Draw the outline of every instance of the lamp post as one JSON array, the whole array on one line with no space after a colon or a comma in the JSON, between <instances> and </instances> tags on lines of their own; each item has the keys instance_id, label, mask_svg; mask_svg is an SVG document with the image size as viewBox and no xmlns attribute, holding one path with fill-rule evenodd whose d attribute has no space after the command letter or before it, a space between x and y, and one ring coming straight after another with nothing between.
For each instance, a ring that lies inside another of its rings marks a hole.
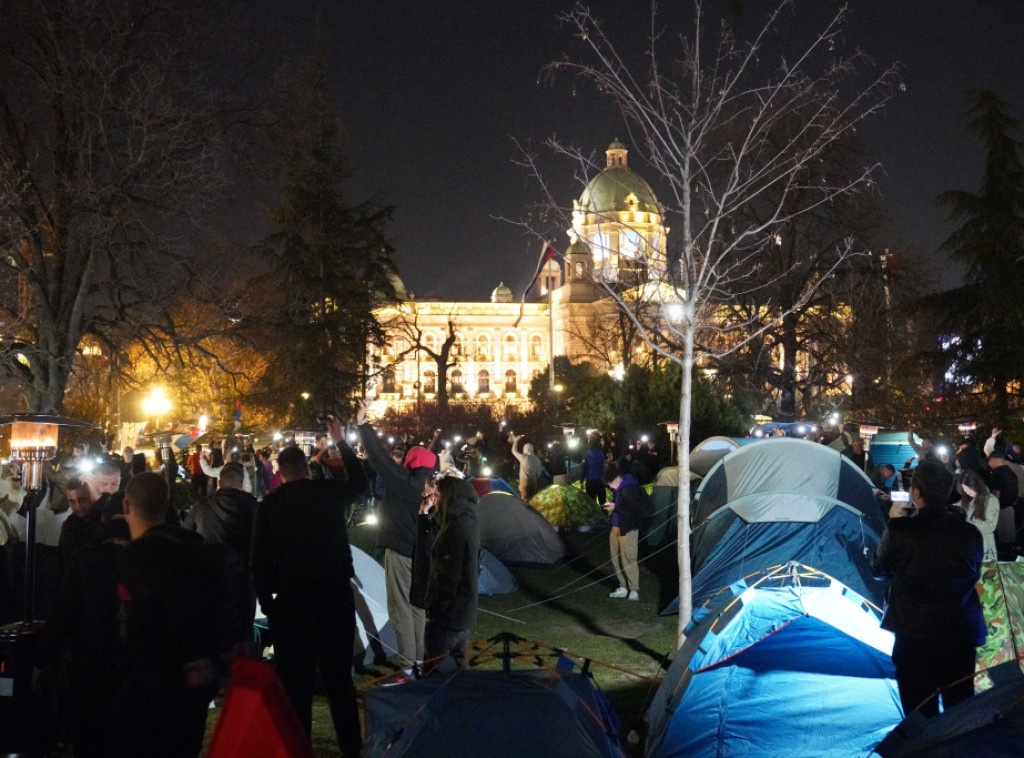
<instances>
[{"instance_id":1,"label":"lamp post","mask_svg":"<svg viewBox=\"0 0 1024 758\"><path fill-rule=\"evenodd\" d=\"M154 387L148 397L143 400L142 405L143 410L146 415L155 418L155 430L159 430L161 423L161 418L171 410L171 402L161 387Z\"/></svg>"},{"instance_id":2,"label":"lamp post","mask_svg":"<svg viewBox=\"0 0 1024 758\"><path fill-rule=\"evenodd\" d=\"M21 510L26 520L23 620L0 628L0 754L8 754L39 751L45 747L48 737L44 722L45 708L32 691L32 665L43 622L35 619L36 511L47 491L44 475L45 464L56 454L59 426L99 427L62 416L38 414L20 414L0 418L0 426L11 425L11 461L20 467L20 479L25 495Z\"/></svg>"}]
</instances>

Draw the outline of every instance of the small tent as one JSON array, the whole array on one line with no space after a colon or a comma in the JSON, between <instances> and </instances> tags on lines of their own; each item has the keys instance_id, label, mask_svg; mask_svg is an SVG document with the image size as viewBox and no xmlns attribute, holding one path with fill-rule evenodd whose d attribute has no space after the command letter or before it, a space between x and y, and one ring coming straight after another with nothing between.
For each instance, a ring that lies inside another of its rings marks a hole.
<instances>
[{"instance_id":1,"label":"small tent","mask_svg":"<svg viewBox=\"0 0 1024 758\"><path fill-rule=\"evenodd\" d=\"M382 661L397 651L397 639L387 611L385 576L384 569L379 563L359 548L351 546L355 576L351 581L354 593L356 613L356 630L353 661L358 665ZM265 647L273 642L265 615L258 605L254 625L258 648Z\"/></svg>"},{"instance_id":2,"label":"small tent","mask_svg":"<svg viewBox=\"0 0 1024 758\"><path fill-rule=\"evenodd\" d=\"M879 534L884 529L885 519L874 495L872 482L851 459L825 446L804 440L780 437L765 440L758 444L743 446L723 457L703 479L697 493L692 522L697 526L723 505L746 495L768 492L797 492L808 495L820 495L844 502L863 514Z\"/></svg>"},{"instance_id":3,"label":"small tent","mask_svg":"<svg viewBox=\"0 0 1024 758\"><path fill-rule=\"evenodd\" d=\"M734 755L865 756L903 716L890 657L893 635L879 628L880 612L839 582L806 567L793 564L771 572L762 572L720 593L712 602L696 611L680 648L662 681L646 716L650 725L646 756L664 758Z\"/></svg>"},{"instance_id":4,"label":"small tent","mask_svg":"<svg viewBox=\"0 0 1024 758\"><path fill-rule=\"evenodd\" d=\"M719 436L713 436L702 441L690 451L689 463L691 475L695 473L702 479L711 469L721 458L740 447L760 441L760 438L743 438Z\"/></svg>"},{"instance_id":5,"label":"small tent","mask_svg":"<svg viewBox=\"0 0 1024 758\"><path fill-rule=\"evenodd\" d=\"M588 526L607 523L607 516L602 509L595 501L578 488L566 485L553 484L538 492L530 501L530 505L538 511L553 526L562 527Z\"/></svg>"},{"instance_id":6,"label":"small tent","mask_svg":"<svg viewBox=\"0 0 1024 758\"><path fill-rule=\"evenodd\" d=\"M497 558L487 548L481 548L480 557L478 583L478 595L493 595L510 594L516 592L518 588L518 582L514 574Z\"/></svg>"},{"instance_id":7,"label":"small tent","mask_svg":"<svg viewBox=\"0 0 1024 758\"><path fill-rule=\"evenodd\" d=\"M927 718L916 712L911 714L880 742L873 754L887 758L961 758L965 756L983 756L987 758L1018 758L1024 754L1024 677L1016 661L1009 661L989 671L996 686L958 704L946 712Z\"/></svg>"},{"instance_id":8,"label":"small tent","mask_svg":"<svg viewBox=\"0 0 1024 758\"><path fill-rule=\"evenodd\" d=\"M519 492L503 479L499 478L473 477L467 480L474 488L479 496L481 497L492 492L500 492L518 496Z\"/></svg>"},{"instance_id":9,"label":"small tent","mask_svg":"<svg viewBox=\"0 0 1024 758\"><path fill-rule=\"evenodd\" d=\"M652 548L657 548L670 544L675 541L677 534L676 518L678 507L679 470L677 466L661 468L651 488L649 504L649 515L645 521L643 533L643 545ZM698 475L691 472L691 485Z\"/></svg>"},{"instance_id":10,"label":"small tent","mask_svg":"<svg viewBox=\"0 0 1024 758\"><path fill-rule=\"evenodd\" d=\"M542 515L522 500L512 495L495 492L480 497L477 509L477 517L480 533L480 544L489 550L506 566L553 566L564 558L566 549L560 537Z\"/></svg>"},{"instance_id":11,"label":"small tent","mask_svg":"<svg viewBox=\"0 0 1024 758\"><path fill-rule=\"evenodd\" d=\"M694 605L699 605L726 587L761 569L776 567L794 561L811 566L838 580L878 605L884 601L885 581L873 577L870 568L870 560L880 539L880 533L866 523L861 514L850 506L837 500L817 495L769 492L744 496L719 509L694 530L692 557L693 574L692 595ZM662 615L678 612L678 597L662 611Z\"/></svg>"},{"instance_id":12,"label":"small tent","mask_svg":"<svg viewBox=\"0 0 1024 758\"><path fill-rule=\"evenodd\" d=\"M554 651L557 661L547 662L538 650L547 647L505 634L487 641L487 645L461 670L445 667L424 679L368 690L365 699L366 738L363 755L425 758L459 756L486 756L490 758L563 758L622 758L625 754L618 740L619 722L602 692L598 689L589 665L579 672L572 660ZM487 659L504 661L502 670L484 670ZM512 639L503 652L489 652L502 641Z\"/></svg>"}]
</instances>

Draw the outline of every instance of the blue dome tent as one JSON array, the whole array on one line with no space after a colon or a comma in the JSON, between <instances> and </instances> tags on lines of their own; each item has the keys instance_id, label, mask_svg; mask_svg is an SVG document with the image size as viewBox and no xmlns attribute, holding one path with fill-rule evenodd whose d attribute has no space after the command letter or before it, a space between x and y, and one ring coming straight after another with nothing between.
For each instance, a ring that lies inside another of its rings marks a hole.
<instances>
[{"instance_id":1,"label":"blue dome tent","mask_svg":"<svg viewBox=\"0 0 1024 758\"><path fill-rule=\"evenodd\" d=\"M857 593L824 574L794 563L769 572L761 572L723 591L695 613L684 642L666 673L647 713L650 728L646 755L652 758L671 758L731 755L775 755L820 757L866 756L903 716L890 657L893 636L879 627L880 612Z\"/></svg>"}]
</instances>

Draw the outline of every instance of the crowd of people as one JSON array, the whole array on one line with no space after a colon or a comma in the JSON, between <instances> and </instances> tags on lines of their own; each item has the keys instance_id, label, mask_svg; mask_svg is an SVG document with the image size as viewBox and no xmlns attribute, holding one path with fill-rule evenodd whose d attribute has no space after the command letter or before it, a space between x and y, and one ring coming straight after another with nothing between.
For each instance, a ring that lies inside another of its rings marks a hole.
<instances>
[{"instance_id":1,"label":"crowd of people","mask_svg":"<svg viewBox=\"0 0 1024 758\"><path fill-rule=\"evenodd\" d=\"M325 438L311 451L292 446L272 452L197 446L182 462L192 499L187 508L174 507L168 475L129 448L119 456L76 449L49 472L49 520L42 518L42 539L53 544L60 579L57 592L39 606L47 620L37 654L36 686L56 703L54 735L69 742L76 756L199 755L209 706L237 655L256 654L252 625L259 607L268 618L277 673L303 729L310 733L314 688L319 674L343 755L359 755L362 742L351 668L355 628L354 569L347 528L355 505L371 498L377 518L376 543L383 555L388 614L396 634L396 682L429 675L437 668L464 666L476 617L480 546L476 510L478 494L467 478L482 474L489 450L479 431L460 445L444 444L438 434L422 446L400 436L391 442L365 419L369 403L360 403L351 444L340 421L330 417ZM893 658L903 709L937 713L939 690L945 708L972 694L974 651L987 635L975 587L983 564L1016 547L1024 508L1020 448L995 429L982 447L966 438L948 455L930 438L914 439L915 467L874 466L862 440L851 435L844 453L873 478L888 522L871 564L877 575L892 579L882 625L896 635ZM575 466L553 442L543 460L526 437L500 431L520 494L526 500L553 479L572 476L609 515L609 552L618 584L610 598L640 600L638 551L642 520L650 514L642 486L654 480L663 462L655 446L644 439L622 450L598 433L591 434ZM53 517L56 498L65 500L67 513ZM0 532L15 523L8 513L0 523ZM0 608L11 621L12 604ZM892 493L907 490L907 502Z\"/></svg>"},{"instance_id":2,"label":"crowd of people","mask_svg":"<svg viewBox=\"0 0 1024 758\"><path fill-rule=\"evenodd\" d=\"M44 505L36 508L43 565L53 558L55 581L47 581L35 614L46 621L35 658L34 689L53 706L52 737L82 756L198 756L203 740L209 705L238 655L259 655L252 629L258 607L268 619L275 669L302 728L310 734L314 689L318 680L325 692L342 754L360 755L361 735L352 673L355 612L353 560L347 530L356 503L376 494L377 542L384 555L388 608L397 635L398 680L428 675L438 667L466 665L466 648L476 615L479 550L475 489L464 479L473 457L447 447L436 454L424 446L386 446L365 417L367 403L361 403L356 420L359 453L349 444L340 421L329 417L326 437L311 451L292 446L276 451L229 451L225 445L196 446L180 463L191 498L174 504L171 484L178 477L177 461L150 467L141 453L91 454L83 445L48 469ZM0 510L1 548L24 541L24 511ZM23 610L15 592L5 592L0 602L2 621L16 621ZM7 477L7 503L26 494ZM24 578L0 573L0 582L14 587Z\"/></svg>"}]
</instances>

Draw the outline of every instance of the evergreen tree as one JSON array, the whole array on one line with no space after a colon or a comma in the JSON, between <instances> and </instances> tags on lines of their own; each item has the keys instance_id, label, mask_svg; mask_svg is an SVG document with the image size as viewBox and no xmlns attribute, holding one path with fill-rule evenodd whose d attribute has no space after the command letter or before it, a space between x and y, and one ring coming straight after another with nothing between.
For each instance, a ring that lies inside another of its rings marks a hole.
<instances>
[{"instance_id":1,"label":"evergreen tree","mask_svg":"<svg viewBox=\"0 0 1024 758\"><path fill-rule=\"evenodd\" d=\"M383 336L372 312L377 305L395 300L391 251L385 232L393 209L371 201L347 205L341 187L348 174L342 152L343 130L328 92L327 58L322 41L318 41L307 80L286 72L283 77L286 93L278 129L282 185L280 202L270 217L277 228L264 243L273 265L250 285L255 342L274 356L260 382L262 402L288 415L291 424L312 425L315 414L348 408L354 394L361 394L366 375L367 344L382 342Z\"/></svg>"},{"instance_id":2,"label":"evergreen tree","mask_svg":"<svg viewBox=\"0 0 1024 758\"><path fill-rule=\"evenodd\" d=\"M1008 112L1008 104L991 91L978 91L967 94L971 128L981 139L986 149L985 169L978 192L948 191L938 199L950 209L950 217L961 224L943 244L941 248L966 267L965 284L933 299L930 303L941 327L939 352L944 373L943 396L971 395L982 402L976 408L991 407L1002 421L1008 418L1013 399L1020 397L1019 377L1024 373L1024 354L1019 350L1020 331L1024 323L1024 262L1024 173L1019 154L1020 143L1012 136L1020 122Z\"/></svg>"}]
</instances>

